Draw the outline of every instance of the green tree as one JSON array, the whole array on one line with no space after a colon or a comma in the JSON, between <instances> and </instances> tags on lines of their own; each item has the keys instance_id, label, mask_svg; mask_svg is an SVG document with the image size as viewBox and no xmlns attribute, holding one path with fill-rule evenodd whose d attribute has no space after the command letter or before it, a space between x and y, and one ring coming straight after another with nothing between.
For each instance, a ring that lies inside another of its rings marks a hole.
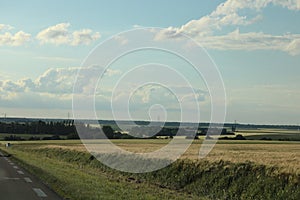
<instances>
[{"instance_id":1,"label":"green tree","mask_svg":"<svg viewBox=\"0 0 300 200\"><path fill-rule=\"evenodd\" d=\"M103 126L102 129L104 133L107 137L107 138L111 139L114 138L114 130L110 127L112 126Z\"/></svg>"}]
</instances>

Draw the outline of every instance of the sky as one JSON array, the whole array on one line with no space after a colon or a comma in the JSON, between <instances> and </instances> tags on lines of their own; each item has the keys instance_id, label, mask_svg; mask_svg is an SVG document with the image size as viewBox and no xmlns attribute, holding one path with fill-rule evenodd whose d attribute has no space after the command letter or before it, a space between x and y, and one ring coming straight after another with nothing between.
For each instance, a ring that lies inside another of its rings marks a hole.
<instances>
[{"instance_id":1,"label":"sky","mask_svg":"<svg viewBox=\"0 0 300 200\"><path fill-rule=\"evenodd\" d=\"M168 41L182 42L185 36L200 45L219 72L226 92L226 123L236 120L240 123L273 124L300 124L300 0L215 0L163 1L157 0L149 1L133 0L123 1L119 0L103 1L38 1L30 0L28 1L2 1L0 8L0 116L27 117L65 118L72 112L72 100L76 83L79 70L85 67L81 72L88 76L91 81L77 84L79 90L74 92L84 99L91 92L86 89L88 84L96 83L95 107L98 119L127 119L128 115L124 102L129 105L131 119L162 120L175 121L182 120L180 109L180 102L186 102L185 110L188 116L183 121L197 121L192 113L195 109L194 103L198 105L202 121L209 121L211 116L211 94L205 78L197 77L191 66L179 58L167 52L147 50L132 53L114 62L109 69L99 65L84 66L92 52L112 37L119 41L118 45L107 45L107 49L99 53L111 53L118 47L129 45L133 38L113 35L129 30L150 27L160 28L152 42L156 44ZM141 81L151 79L155 82L167 79L166 85L153 84L143 85ZM137 41L147 38L144 34L135 36ZM195 102L189 100L191 91L194 91ZM99 72L104 68L105 73L99 81ZM174 91L184 98L179 100L174 95ZM115 105L116 113L112 113L111 105ZM137 65L142 65L141 69L134 70ZM191 83L188 90L186 80ZM172 69L164 67L172 65Z\"/></svg>"}]
</instances>

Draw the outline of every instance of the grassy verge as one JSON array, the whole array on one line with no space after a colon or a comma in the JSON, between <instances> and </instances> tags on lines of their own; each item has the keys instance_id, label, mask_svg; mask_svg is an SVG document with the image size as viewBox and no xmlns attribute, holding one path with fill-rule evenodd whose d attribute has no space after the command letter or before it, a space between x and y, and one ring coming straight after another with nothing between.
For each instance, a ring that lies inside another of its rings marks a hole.
<instances>
[{"instance_id":1,"label":"grassy verge","mask_svg":"<svg viewBox=\"0 0 300 200\"><path fill-rule=\"evenodd\" d=\"M294 199L300 199L300 179L299 175L280 172L276 167L268 167L249 162L245 163L234 163L221 161L217 162L202 161L180 160L161 170L152 173L138 174L122 173L109 168L99 162L86 152L79 151L61 148L38 148L41 144L26 143L24 144L15 145L7 151L22 163L30 171L38 176L51 187L61 195L66 198L72 199L204 199Z\"/></svg>"}]
</instances>

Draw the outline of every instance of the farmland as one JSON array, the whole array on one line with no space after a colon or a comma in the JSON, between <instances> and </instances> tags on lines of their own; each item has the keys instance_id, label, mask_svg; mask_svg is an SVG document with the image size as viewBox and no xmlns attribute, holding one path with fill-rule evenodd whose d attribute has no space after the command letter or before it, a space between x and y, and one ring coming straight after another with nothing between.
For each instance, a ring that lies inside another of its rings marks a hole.
<instances>
[{"instance_id":1,"label":"farmland","mask_svg":"<svg viewBox=\"0 0 300 200\"><path fill-rule=\"evenodd\" d=\"M282 172L300 174L300 143L298 142L263 141L219 141L214 147L207 157L203 159L212 162L217 162L221 160L237 163L251 162L271 167L276 166ZM171 140L162 140L155 139L151 140L116 140L112 142L124 150L137 153L145 153L154 151L166 145ZM32 144L32 148L41 149L47 149L52 148L78 151L85 152L87 151L84 145L79 141L74 140L72 141L38 142L23 142L19 144ZM181 159L199 160L199 150L202 144L202 140L195 140L186 152L182 155Z\"/></svg>"},{"instance_id":2,"label":"farmland","mask_svg":"<svg viewBox=\"0 0 300 200\"><path fill-rule=\"evenodd\" d=\"M282 141L247 140L240 141L226 140L219 140L207 157L199 160L198 153L203 140L195 140L180 160L167 167L156 172L144 174L133 174L120 172L110 169L96 160L91 160L91 156L86 150L83 144L78 140L42 141L16 141L11 148L5 149L1 145L3 150L10 154L27 169L36 174L62 196L71 199L99 199L101 195L107 199L121 198L132 199L212 199L218 198L225 199L247 199L251 198L258 199L298 199L299 195L300 157L300 142ZM112 140L114 144L128 151L141 153L154 151L169 143L170 139L126 139L121 140ZM93 141L101 143L100 139ZM237 195L239 193L243 196Z\"/></svg>"}]
</instances>

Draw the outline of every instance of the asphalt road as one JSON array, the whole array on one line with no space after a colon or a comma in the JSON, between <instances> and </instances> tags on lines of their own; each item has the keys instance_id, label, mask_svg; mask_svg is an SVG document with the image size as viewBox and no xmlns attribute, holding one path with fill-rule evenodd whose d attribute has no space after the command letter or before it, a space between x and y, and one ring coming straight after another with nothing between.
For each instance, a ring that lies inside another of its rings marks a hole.
<instances>
[{"instance_id":1,"label":"asphalt road","mask_svg":"<svg viewBox=\"0 0 300 200\"><path fill-rule=\"evenodd\" d=\"M39 180L11 161L10 157L7 156L0 152L0 200L39 200L43 199L48 200L62 200L62 198L60 197L46 186Z\"/></svg>"}]
</instances>

